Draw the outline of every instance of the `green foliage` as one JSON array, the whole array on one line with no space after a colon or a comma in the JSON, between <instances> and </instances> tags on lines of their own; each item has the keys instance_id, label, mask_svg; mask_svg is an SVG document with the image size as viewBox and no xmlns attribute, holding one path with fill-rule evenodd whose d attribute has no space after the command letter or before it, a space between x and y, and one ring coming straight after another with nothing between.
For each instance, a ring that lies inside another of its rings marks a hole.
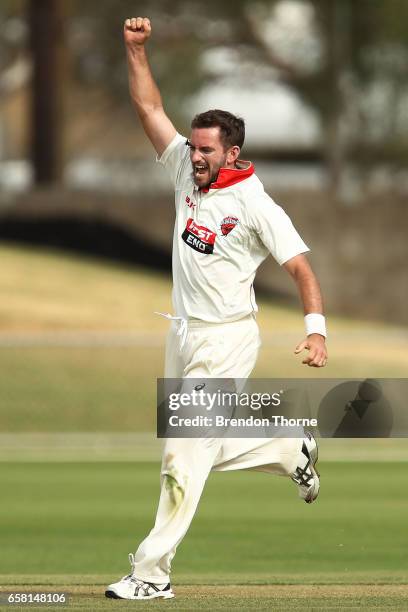
<instances>
[{"instance_id":1,"label":"green foliage","mask_svg":"<svg viewBox=\"0 0 408 612\"><path fill-rule=\"evenodd\" d=\"M151 64L167 109L176 122L187 121L183 114L183 102L211 79L219 78L214 72L205 68L200 60L204 51L214 47L233 49L237 64L234 77L242 76L242 86L248 87L248 73L255 78L279 79L289 85L309 105L318 112L325 134L324 144L328 156L342 161L348 157L378 157L378 145L387 147L382 153L397 159L405 156L408 125L403 109L406 105L406 83L408 60L408 38L406 31L408 4L405 0L298 0L297 5L313 11L312 29L306 18L277 43L264 28L276 18L276 9L281 9L285 2L278 0L225 0L208 0L204 3L193 3L186 0L143 0L135 5L131 0L86 0L73 0L64 4L67 41L76 78L81 84L101 86L119 100L127 101L127 75L122 38L122 28L125 18L137 14L150 16L153 27L153 35L149 45ZM28 5L27 1L2 2L0 15L6 23L9 16L21 16ZM314 55L306 44L303 59L309 59L308 69L290 58L299 44L303 45L310 35L312 48L318 52L314 62L309 56ZM3 37L0 41L3 59L8 56L12 44ZM251 69L244 71L240 69L249 62Z\"/></svg>"},{"instance_id":2,"label":"green foliage","mask_svg":"<svg viewBox=\"0 0 408 612\"><path fill-rule=\"evenodd\" d=\"M154 75L162 94L166 108L176 122L185 119L181 110L181 101L196 91L205 82L205 76L200 69L199 60L202 49L202 43L196 31L191 31L191 21L187 3L162 0L155 2L138 2L136 6L134 2L123 0L119 4L114 0L95 0L84 2L75 2L69 21L69 38L76 76L80 82L86 85L96 84L105 88L114 96L122 100L127 100L128 94L127 73L122 31L125 19L134 16L150 16L153 28L152 40L148 43L150 61Z\"/></svg>"},{"instance_id":3,"label":"green foliage","mask_svg":"<svg viewBox=\"0 0 408 612\"><path fill-rule=\"evenodd\" d=\"M0 3L0 77L2 68L6 68L15 57L26 42L27 32L24 26L24 17L27 7L27 0L2 0Z\"/></svg>"}]
</instances>

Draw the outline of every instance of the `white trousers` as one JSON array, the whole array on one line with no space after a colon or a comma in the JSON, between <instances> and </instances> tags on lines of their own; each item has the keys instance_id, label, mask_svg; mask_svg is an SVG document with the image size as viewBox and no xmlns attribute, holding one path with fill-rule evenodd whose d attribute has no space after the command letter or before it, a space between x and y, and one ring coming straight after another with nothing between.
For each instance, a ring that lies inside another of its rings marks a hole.
<instances>
[{"instance_id":1,"label":"white trousers","mask_svg":"<svg viewBox=\"0 0 408 612\"><path fill-rule=\"evenodd\" d=\"M242 469L249 469L287 476L291 475L296 467L302 443L302 439L290 438L257 439L231 438L172 438L166 440L161 467L161 493L154 527L136 551L134 574L139 578L152 583L164 583L169 581L171 563L178 545L188 530L198 505L208 475L211 470L223 471ZM166 342L165 378L248 378L256 362L260 345L259 330L255 319L252 315L235 322L222 324L211 324L195 321L189 321L185 344L181 349L177 323L173 322Z\"/></svg>"}]
</instances>

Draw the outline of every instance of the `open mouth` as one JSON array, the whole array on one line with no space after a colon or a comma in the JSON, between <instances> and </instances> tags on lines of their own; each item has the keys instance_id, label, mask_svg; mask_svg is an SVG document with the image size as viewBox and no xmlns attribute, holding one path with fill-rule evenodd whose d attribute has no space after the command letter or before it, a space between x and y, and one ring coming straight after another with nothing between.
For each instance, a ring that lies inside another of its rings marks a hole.
<instances>
[{"instance_id":1,"label":"open mouth","mask_svg":"<svg viewBox=\"0 0 408 612\"><path fill-rule=\"evenodd\" d=\"M205 174L207 171L209 166L200 164L195 164L194 167L194 172L195 176L199 176Z\"/></svg>"}]
</instances>

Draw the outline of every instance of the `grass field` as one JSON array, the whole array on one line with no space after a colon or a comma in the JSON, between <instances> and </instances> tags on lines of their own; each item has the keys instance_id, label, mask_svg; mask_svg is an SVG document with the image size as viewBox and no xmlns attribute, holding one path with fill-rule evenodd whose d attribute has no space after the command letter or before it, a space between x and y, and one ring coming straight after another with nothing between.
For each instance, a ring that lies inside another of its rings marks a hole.
<instances>
[{"instance_id":1,"label":"grass field","mask_svg":"<svg viewBox=\"0 0 408 612\"><path fill-rule=\"evenodd\" d=\"M163 350L168 322L153 311L170 311L170 278L153 272L50 251L2 245L0 256L5 265L0 266L0 285L3 289L0 304L0 426L3 431L148 431L155 429L155 411L156 379L163 373ZM291 308L261 300L258 321L261 329L263 345L253 377L264 377L405 377L408 370L408 330L396 326L330 317L329 364L324 370L307 369L292 350L303 337L303 319L299 308Z\"/></svg>"},{"instance_id":2,"label":"grass field","mask_svg":"<svg viewBox=\"0 0 408 612\"><path fill-rule=\"evenodd\" d=\"M250 472L211 474L194 522L176 557L173 580L177 595L174 601L134 605L143 610L160 605L173 609L334 609L358 606L365 608L405 609L408 600L406 515L408 496L405 485L406 464L349 463L321 463L323 490L318 502L309 507L298 499L295 485L286 479ZM127 555L151 527L158 494L158 465L150 463L31 464L0 464L1 482L6 495L0 510L1 555L0 566L2 590L17 588L68 590L72 594L71 607L94 609L128 609L125 602L106 601L102 596L104 585L127 572Z\"/></svg>"},{"instance_id":3,"label":"grass field","mask_svg":"<svg viewBox=\"0 0 408 612\"><path fill-rule=\"evenodd\" d=\"M408 594L406 517L408 506L406 481L407 451L404 440L350 441L349 446L325 439L321 445L322 492L316 504L309 506L298 500L295 485L285 479L250 472L211 474L196 518L173 563L176 600L143 603L106 600L103 596L104 586L128 572L127 555L152 526L159 488L159 473L158 456L158 445L149 442L155 427L155 379L162 374L164 341L168 323L153 311L171 311L169 278L152 272L49 251L1 245L0 299L0 594L9 591L69 591L71 609L94 610L140 609L202 610L408 610ZM304 368L291 351L304 335L300 309L260 301L259 322L264 342L254 377L326 376L331 377L405 377L408 370L408 330L396 326L330 317L329 366L322 372Z\"/></svg>"}]
</instances>

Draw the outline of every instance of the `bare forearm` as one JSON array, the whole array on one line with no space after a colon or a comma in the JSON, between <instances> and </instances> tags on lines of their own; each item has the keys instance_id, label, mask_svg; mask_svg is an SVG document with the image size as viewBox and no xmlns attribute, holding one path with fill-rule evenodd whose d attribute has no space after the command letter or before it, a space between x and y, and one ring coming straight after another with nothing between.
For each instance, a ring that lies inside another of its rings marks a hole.
<instances>
[{"instance_id":1,"label":"bare forearm","mask_svg":"<svg viewBox=\"0 0 408 612\"><path fill-rule=\"evenodd\" d=\"M323 306L321 293L319 284L313 271L305 255L301 254L296 256L284 264L285 270L291 275L297 286L298 290L303 306L305 315L313 313L323 314Z\"/></svg>"},{"instance_id":2,"label":"bare forearm","mask_svg":"<svg viewBox=\"0 0 408 612\"><path fill-rule=\"evenodd\" d=\"M177 131L165 113L163 107L160 92L152 76L145 49L145 44L151 34L151 27L150 20L145 17L133 17L126 20L124 26L124 39L127 53L129 85L130 93L133 104L139 116L145 132L152 143L158 155L161 156L175 136Z\"/></svg>"},{"instance_id":3,"label":"bare forearm","mask_svg":"<svg viewBox=\"0 0 408 612\"><path fill-rule=\"evenodd\" d=\"M323 314L323 306L321 293L319 284L316 277L311 268L306 257L302 254L294 257L284 264L285 269L292 277L296 283L303 306L305 315L314 314L316 315ZM307 338L296 347L295 355L306 349L310 352L301 363L314 367L322 367L326 365L327 361L327 350L325 344L325 338L326 334L325 327L324 318L318 317L319 321L309 322L309 325L306 324Z\"/></svg>"},{"instance_id":4,"label":"bare forearm","mask_svg":"<svg viewBox=\"0 0 408 612\"><path fill-rule=\"evenodd\" d=\"M302 271L295 274L294 279L297 285L299 294L302 302L305 315L312 313L318 313L323 314L323 304L321 292L319 284L312 270L308 270L306 271Z\"/></svg>"},{"instance_id":5,"label":"bare forearm","mask_svg":"<svg viewBox=\"0 0 408 612\"><path fill-rule=\"evenodd\" d=\"M131 99L140 117L144 117L148 114L158 109L162 109L162 99L158 88L153 78L144 46L140 46L127 49L129 88Z\"/></svg>"}]
</instances>

